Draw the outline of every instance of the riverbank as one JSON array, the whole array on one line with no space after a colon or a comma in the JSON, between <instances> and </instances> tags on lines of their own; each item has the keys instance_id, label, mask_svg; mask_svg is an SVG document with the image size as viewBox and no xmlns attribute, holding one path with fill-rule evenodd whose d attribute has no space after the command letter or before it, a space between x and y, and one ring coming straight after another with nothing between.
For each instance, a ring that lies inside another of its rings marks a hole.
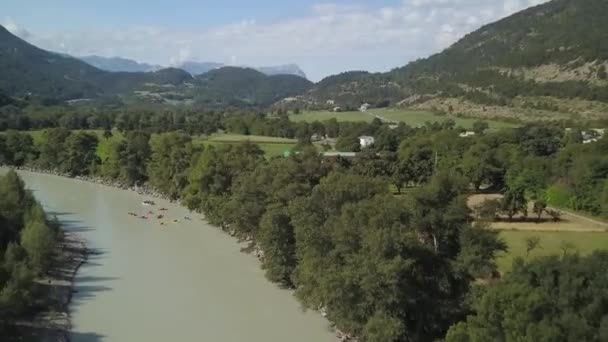
<instances>
[{"instance_id":1,"label":"riverbank","mask_svg":"<svg viewBox=\"0 0 608 342\"><path fill-rule=\"evenodd\" d=\"M89 251L85 241L75 233L62 231L61 236L55 248L54 264L45 276L36 280L36 291L46 304L44 310L27 319L15 322L14 327L15 341L27 341L32 340L46 342L69 342L71 325L69 306L74 292L74 284L77 273L81 266L87 262Z\"/></svg>"},{"instance_id":2,"label":"riverbank","mask_svg":"<svg viewBox=\"0 0 608 342\"><path fill-rule=\"evenodd\" d=\"M52 175L74 179L102 185L124 190L132 191L138 193L138 194L166 200L174 203L175 201L153 189L145 185L129 185L120 181L102 178L94 176L73 176L54 170L48 170L23 166L17 167L5 166L17 170Z\"/></svg>"}]
</instances>

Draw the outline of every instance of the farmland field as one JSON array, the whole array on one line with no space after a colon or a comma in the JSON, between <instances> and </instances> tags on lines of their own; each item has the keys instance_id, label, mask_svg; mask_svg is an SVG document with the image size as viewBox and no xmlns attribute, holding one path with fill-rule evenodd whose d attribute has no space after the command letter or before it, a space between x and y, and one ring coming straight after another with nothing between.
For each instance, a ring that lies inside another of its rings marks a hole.
<instances>
[{"instance_id":1,"label":"farmland field","mask_svg":"<svg viewBox=\"0 0 608 342\"><path fill-rule=\"evenodd\" d=\"M424 125L427 122L442 122L452 118L456 122L456 126L460 126L464 128L469 129L473 127L473 123L478 119L462 118L447 116L440 116L431 112L419 111L415 111L404 109L386 108L384 109L373 109L366 112L368 115L377 116L389 121L400 122L404 122L411 126L415 127ZM490 128L504 128L515 127L516 125L504 122L492 120L484 120L489 124Z\"/></svg>"},{"instance_id":2,"label":"farmland field","mask_svg":"<svg viewBox=\"0 0 608 342\"><path fill-rule=\"evenodd\" d=\"M295 144L297 141L293 139L283 138L278 137L260 136L250 135L228 134L215 134L210 136L207 140L215 142L221 142L230 143L250 141L256 143L266 143L273 144L271 143L290 144Z\"/></svg>"},{"instance_id":3,"label":"farmland field","mask_svg":"<svg viewBox=\"0 0 608 342\"><path fill-rule=\"evenodd\" d=\"M368 114L359 111L347 112L316 111L309 111L301 114L294 114L290 115L290 120L297 122L305 121L306 122L323 121L328 120L334 118L338 121L343 122L349 121L354 122L362 121L365 122L369 122L373 121L374 117Z\"/></svg>"},{"instance_id":4,"label":"farmland field","mask_svg":"<svg viewBox=\"0 0 608 342\"><path fill-rule=\"evenodd\" d=\"M608 249L608 224L594 218L589 218L573 213L562 211L563 215L559 222L553 222L549 216L545 214L541 215L541 220L537 223L535 217L522 221L518 215L510 222L504 218L500 221L491 223L491 228L500 231L500 235L507 244L509 249L507 253L502 253L497 260L500 271L504 273L511 269L513 260L517 257L526 257L526 239L533 237L540 237L540 247L532 251L529 256L531 258L550 255L561 255L563 251L563 244L568 243L582 255L588 254L600 249ZM479 194L468 197L468 205L472 208L481 203L486 199L497 199L502 197L497 194ZM532 202L528 211L532 213Z\"/></svg>"},{"instance_id":5,"label":"farmland field","mask_svg":"<svg viewBox=\"0 0 608 342\"><path fill-rule=\"evenodd\" d=\"M532 237L540 237L540 247L532 251L529 256L530 258L551 255L561 255L563 252L561 248L564 242L570 243L580 254L584 255L589 254L596 250L604 249L608 249L608 233L592 232L548 232L526 231L501 231L500 235L508 245L509 251L499 256L497 261L500 272L505 272L511 269L513 260L517 257L526 257L526 250L525 239Z\"/></svg>"},{"instance_id":6,"label":"farmland field","mask_svg":"<svg viewBox=\"0 0 608 342\"><path fill-rule=\"evenodd\" d=\"M339 121L359 121L370 122L376 117L389 121L398 122L404 122L409 125L415 127L424 125L427 122L442 122L451 118L456 122L456 126L460 126L468 129L472 128L473 124L477 119L461 118L446 116L440 116L430 112L391 108L384 108L382 109L372 109L365 112L356 111L352 112L311 111L300 114L293 114L289 116L291 120L297 122L304 121L309 122L318 121L322 121L334 118ZM515 127L516 125L504 122L492 120L486 120L491 128L502 128Z\"/></svg>"},{"instance_id":7,"label":"farmland field","mask_svg":"<svg viewBox=\"0 0 608 342\"><path fill-rule=\"evenodd\" d=\"M296 140L284 138L261 136L242 135L230 134L218 134L205 138L195 138L194 141L203 144L204 146L208 146L212 145L216 146L224 144L236 144L248 141L255 143L264 151L267 157L272 157L282 155L287 150L289 150L296 145Z\"/></svg>"}]
</instances>

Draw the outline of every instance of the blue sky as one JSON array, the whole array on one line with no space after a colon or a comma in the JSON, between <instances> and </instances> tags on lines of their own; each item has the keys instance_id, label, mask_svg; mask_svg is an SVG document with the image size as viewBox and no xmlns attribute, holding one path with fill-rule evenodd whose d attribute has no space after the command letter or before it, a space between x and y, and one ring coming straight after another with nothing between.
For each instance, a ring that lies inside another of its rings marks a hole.
<instances>
[{"instance_id":1,"label":"blue sky","mask_svg":"<svg viewBox=\"0 0 608 342\"><path fill-rule=\"evenodd\" d=\"M67 0L3 0L0 22L11 31L32 43L46 49L78 55L119 56L162 65L176 65L187 60L220 62L229 64L258 66L297 63L315 81L331 74L349 70L385 71L403 65L412 60L437 52L450 45L463 35L488 23L546 0L331 0L327 2L304 0L291 1L249 0L198 1L194 0L109 0L99 1Z\"/></svg>"}]
</instances>

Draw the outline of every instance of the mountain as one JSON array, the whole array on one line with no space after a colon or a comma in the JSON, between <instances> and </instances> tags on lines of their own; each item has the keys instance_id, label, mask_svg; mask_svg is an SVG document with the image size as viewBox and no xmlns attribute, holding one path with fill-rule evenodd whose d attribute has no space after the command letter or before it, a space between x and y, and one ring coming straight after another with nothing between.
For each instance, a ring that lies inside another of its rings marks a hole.
<instances>
[{"instance_id":1,"label":"mountain","mask_svg":"<svg viewBox=\"0 0 608 342\"><path fill-rule=\"evenodd\" d=\"M42 103L56 103L69 100L116 95L147 101L164 103L185 104L195 101L206 106L221 109L223 105L241 108L257 108L266 107L283 98L303 93L311 89L312 83L298 76L288 75L268 76L255 70L246 68L226 67L213 70L195 78L189 72L176 68L168 68L150 72L111 72L99 69L73 57L40 49L15 36L0 25L0 95L0 101L8 103L14 97L22 97L42 99Z\"/></svg>"},{"instance_id":2,"label":"mountain","mask_svg":"<svg viewBox=\"0 0 608 342\"><path fill-rule=\"evenodd\" d=\"M188 61L181 63L178 67L188 72L192 75L200 75L209 72L209 71L223 67L224 65L220 63L206 62L201 62Z\"/></svg>"},{"instance_id":3,"label":"mountain","mask_svg":"<svg viewBox=\"0 0 608 342\"><path fill-rule=\"evenodd\" d=\"M229 107L245 108L266 107L284 98L304 93L312 87L313 83L301 77L293 75L277 75L269 76L251 68L229 67L224 67L212 70L204 74L196 76L194 81L196 94L195 99L198 103L210 107L216 107L220 108Z\"/></svg>"},{"instance_id":4,"label":"mountain","mask_svg":"<svg viewBox=\"0 0 608 342\"><path fill-rule=\"evenodd\" d=\"M358 108L361 103L399 105L414 108L466 114L477 116L517 116L521 119L536 118L541 114L557 118L584 117L600 117L608 112L608 76L608 0L554 0L544 4L532 7L472 32L442 52L383 74L349 73L333 76L322 81L307 94L308 100L322 106L329 102L345 107Z\"/></svg>"},{"instance_id":5,"label":"mountain","mask_svg":"<svg viewBox=\"0 0 608 342\"><path fill-rule=\"evenodd\" d=\"M299 76L303 78L307 78L306 74L302 70L298 65L294 64L288 64L284 65L277 66L259 67L255 69L265 74L270 76L277 75L294 75Z\"/></svg>"},{"instance_id":6,"label":"mountain","mask_svg":"<svg viewBox=\"0 0 608 342\"><path fill-rule=\"evenodd\" d=\"M161 85L166 84L179 85L192 79L189 74L179 69L166 69L149 73L113 73L101 70L78 59L38 48L13 35L0 25L0 87L10 96L30 96L42 98L52 98L60 101L73 99L97 97L102 95L128 93L148 85Z\"/></svg>"},{"instance_id":7,"label":"mountain","mask_svg":"<svg viewBox=\"0 0 608 342\"><path fill-rule=\"evenodd\" d=\"M111 57L111 58L92 55L90 56L79 57L79 59L99 69L107 71L116 72L145 72L156 71L162 69L162 67L157 65L152 65L145 63L140 63L136 61L129 59L118 57Z\"/></svg>"},{"instance_id":8,"label":"mountain","mask_svg":"<svg viewBox=\"0 0 608 342\"><path fill-rule=\"evenodd\" d=\"M301 69L298 65L292 64L285 65L260 67L255 67L254 69L269 76L280 75L293 75L306 78L306 74ZM187 61L178 65L177 67L187 71L193 75L200 75L219 68L225 67L226 65L220 63ZM241 67L245 69L249 67Z\"/></svg>"}]
</instances>

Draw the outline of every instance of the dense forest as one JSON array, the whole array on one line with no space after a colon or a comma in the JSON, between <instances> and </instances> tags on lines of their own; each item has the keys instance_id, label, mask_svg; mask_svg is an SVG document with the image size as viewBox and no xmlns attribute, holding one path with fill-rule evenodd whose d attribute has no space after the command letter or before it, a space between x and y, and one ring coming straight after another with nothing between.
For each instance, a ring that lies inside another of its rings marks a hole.
<instances>
[{"instance_id":1,"label":"dense forest","mask_svg":"<svg viewBox=\"0 0 608 342\"><path fill-rule=\"evenodd\" d=\"M181 132L123 131L123 138L114 143L103 159L96 152L102 137L85 131L74 131L61 127L47 129L36 144L27 132L10 131L0 136L0 163L56 170L70 176L91 175L126 184L146 184L204 214L209 222L257 246L263 255L262 264L268 279L294 290L304 306L325 312L341 331L368 341L432 341L446 337L451 341L508 340L518 335L525 340L536 340L540 336L554 336L556 341L568 341L572 335L588 341L600 341L605 337L608 293L603 289L606 254L581 258L574 251L558 258L517 260L513 272L499 279L494 256L507 248L496 232L485 229L485 222L500 216L510 220L527 219L529 202L559 219L559 213L546 205L561 206L608 216L608 139L583 145L581 128L567 131L557 125L531 125L491 132L481 120L476 125L477 136L462 139L453 122L414 128L402 125L394 129L378 121L333 125L329 122L300 125L299 146L290 157L267 158L257 145L250 143L206 147L195 143L190 135ZM333 134L345 148L362 151L353 159L325 159L306 137L315 134ZM229 119L223 124L231 129L268 130L279 129L280 119L250 115ZM486 202L472 211L466 204L466 196L480 187L505 194L502 200ZM511 324L512 308L499 303L514 301L530 314ZM362 150L354 137L363 133L376 136L376 145ZM573 272L590 284L579 291L559 285L574 283ZM572 318L577 320L577 331L570 333L569 326L556 323ZM565 298L558 302L543 297L549 294ZM585 298L569 300L574 290Z\"/></svg>"},{"instance_id":2,"label":"dense forest","mask_svg":"<svg viewBox=\"0 0 608 342\"><path fill-rule=\"evenodd\" d=\"M11 171L0 177L0 336L6 336L3 331L12 320L19 318L43 304L43 300L40 289L35 285L35 279L48 270L53 260L53 252L59 233L59 225L53 221L49 221L41 206L30 191L26 189L24 183L15 172Z\"/></svg>"}]
</instances>

